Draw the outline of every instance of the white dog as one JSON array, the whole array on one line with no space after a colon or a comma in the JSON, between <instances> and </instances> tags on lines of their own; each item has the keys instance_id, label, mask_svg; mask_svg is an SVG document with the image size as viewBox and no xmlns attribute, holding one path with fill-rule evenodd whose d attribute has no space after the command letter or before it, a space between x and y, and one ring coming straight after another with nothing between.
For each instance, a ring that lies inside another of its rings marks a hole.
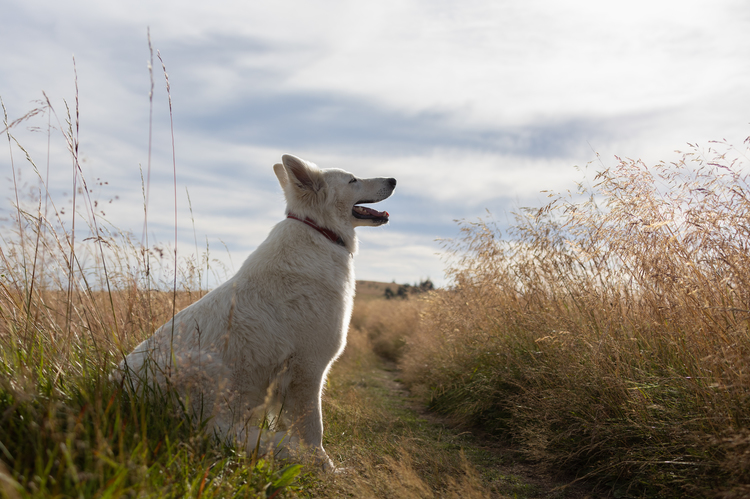
<instances>
[{"instance_id":1,"label":"white dog","mask_svg":"<svg viewBox=\"0 0 750 499\"><path fill-rule=\"evenodd\" d=\"M195 303L180 312L137 347L120 364L119 379L128 370L137 387L143 382L171 385L188 398L192 409L212 417L210 427L222 438L235 438L252 447L260 437L258 423L272 414L291 432L293 442L299 439L314 449L325 468L333 466L322 446L321 396L326 376L332 364L344 349L355 290L353 256L358 249L354 227L382 225L388 223L389 214L358 205L378 202L391 196L397 182L392 178L362 179L339 169L320 170L313 164L291 155L285 155L274 168L287 202L287 218L274 227L267 238L246 260L237 274Z\"/></svg>"}]
</instances>

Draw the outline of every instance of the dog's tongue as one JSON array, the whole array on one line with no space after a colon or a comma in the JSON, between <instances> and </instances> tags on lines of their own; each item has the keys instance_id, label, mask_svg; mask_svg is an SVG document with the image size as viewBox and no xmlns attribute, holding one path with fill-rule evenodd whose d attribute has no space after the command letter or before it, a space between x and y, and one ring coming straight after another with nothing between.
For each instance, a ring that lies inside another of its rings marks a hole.
<instances>
[{"instance_id":1,"label":"dog's tongue","mask_svg":"<svg viewBox=\"0 0 750 499\"><path fill-rule=\"evenodd\" d=\"M379 218L385 217L389 217L388 211L382 212L366 207L362 206L355 206L354 209L361 215Z\"/></svg>"}]
</instances>

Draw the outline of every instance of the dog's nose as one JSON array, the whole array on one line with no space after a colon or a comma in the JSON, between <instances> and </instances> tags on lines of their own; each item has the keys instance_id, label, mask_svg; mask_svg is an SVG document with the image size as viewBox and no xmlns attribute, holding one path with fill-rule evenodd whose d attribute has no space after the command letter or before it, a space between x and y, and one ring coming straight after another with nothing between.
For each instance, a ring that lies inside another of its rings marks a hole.
<instances>
[{"instance_id":1,"label":"dog's nose","mask_svg":"<svg viewBox=\"0 0 750 499\"><path fill-rule=\"evenodd\" d=\"M397 183L396 179L394 178L390 178L386 180L388 181L388 183L392 186L390 187L395 187Z\"/></svg>"}]
</instances>

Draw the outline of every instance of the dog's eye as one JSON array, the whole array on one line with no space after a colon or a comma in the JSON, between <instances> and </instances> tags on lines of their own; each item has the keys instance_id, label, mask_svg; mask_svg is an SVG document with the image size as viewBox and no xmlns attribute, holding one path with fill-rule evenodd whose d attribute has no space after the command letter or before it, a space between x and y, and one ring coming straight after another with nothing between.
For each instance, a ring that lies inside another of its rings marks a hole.
<instances>
[{"instance_id":1,"label":"dog's eye","mask_svg":"<svg viewBox=\"0 0 750 499\"><path fill-rule=\"evenodd\" d=\"M356 178L352 178L349 182L350 184L353 183L357 182L357 179Z\"/></svg>"}]
</instances>

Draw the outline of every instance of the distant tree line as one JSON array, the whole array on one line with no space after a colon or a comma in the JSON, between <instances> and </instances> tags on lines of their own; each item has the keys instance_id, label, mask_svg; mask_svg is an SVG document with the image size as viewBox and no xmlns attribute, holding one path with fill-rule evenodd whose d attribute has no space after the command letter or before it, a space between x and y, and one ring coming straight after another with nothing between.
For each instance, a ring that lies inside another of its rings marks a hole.
<instances>
[{"instance_id":1,"label":"distant tree line","mask_svg":"<svg viewBox=\"0 0 750 499\"><path fill-rule=\"evenodd\" d=\"M384 294L386 299L391 299L395 298L406 299L411 295L418 294L430 291L434 289L434 285L429 278L421 281L417 284L412 285L408 284L403 284L399 285L395 293L390 287L386 287Z\"/></svg>"}]
</instances>

